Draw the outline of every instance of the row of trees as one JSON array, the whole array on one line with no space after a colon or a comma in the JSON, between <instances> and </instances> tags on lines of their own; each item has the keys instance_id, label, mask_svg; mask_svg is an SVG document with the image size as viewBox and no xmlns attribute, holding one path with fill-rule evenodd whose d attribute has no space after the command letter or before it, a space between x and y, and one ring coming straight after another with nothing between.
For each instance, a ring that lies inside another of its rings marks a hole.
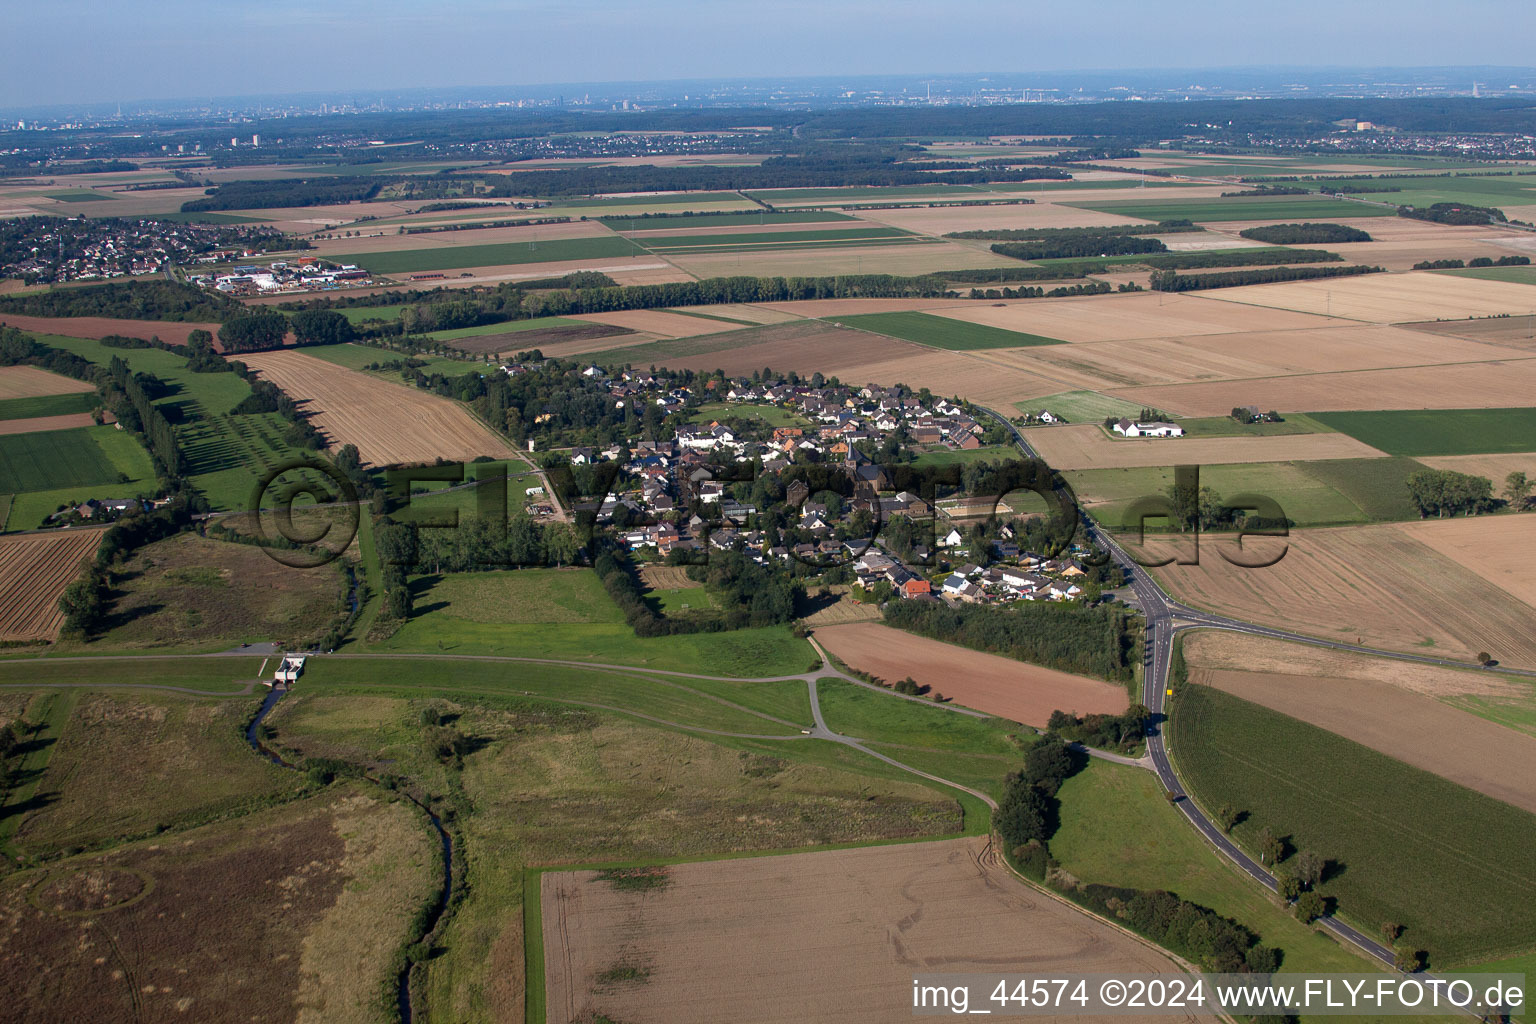
<instances>
[{"instance_id":1,"label":"row of trees","mask_svg":"<svg viewBox=\"0 0 1536 1024\"><path fill-rule=\"evenodd\" d=\"M1131 677L1136 645L1133 618L1127 610L1108 606L1085 606L1077 603L1021 602L1009 607L971 604L952 607L940 602L904 601L889 602L884 611L886 624L940 640L1070 672L1123 681Z\"/></svg>"},{"instance_id":2,"label":"row of trees","mask_svg":"<svg viewBox=\"0 0 1536 1024\"><path fill-rule=\"evenodd\" d=\"M1474 515L1492 511L1499 504L1492 494L1492 483L1488 478L1442 469L1422 469L1409 474L1406 483L1411 499L1422 516L1446 517L1459 514Z\"/></svg>"},{"instance_id":3,"label":"row of trees","mask_svg":"<svg viewBox=\"0 0 1536 1024\"><path fill-rule=\"evenodd\" d=\"M1475 268L1522 266L1530 265L1530 258L1526 256L1517 256L1512 255L1500 257L1496 260L1489 257L1477 257L1470 260L1450 259L1424 260L1413 265L1414 270L1454 269L1466 267Z\"/></svg>"},{"instance_id":4,"label":"row of trees","mask_svg":"<svg viewBox=\"0 0 1536 1024\"><path fill-rule=\"evenodd\" d=\"M1261 269L1181 275L1172 270L1154 270L1149 282L1152 291L1175 292L1268 283L1352 276L1383 272L1381 267L1352 265L1337 267L1289 267L1283 266Z\"/></svg>"},{"instance_id":5,"label":"row of trees","mask_svg":"<svg viewBox=\"0 0 1536 1024\"><path fill-rule=\"evenodd\" d=\"M1194 232L1204 230L1188 219L1165 220L1154 224L1138 224L1090 227L1037 228L1005 229L983 229L947 233L944 237L961 239L1007 241L1034 241L1108 239L1120 236L1153 235Z\"/></svg>"}]
</instances>

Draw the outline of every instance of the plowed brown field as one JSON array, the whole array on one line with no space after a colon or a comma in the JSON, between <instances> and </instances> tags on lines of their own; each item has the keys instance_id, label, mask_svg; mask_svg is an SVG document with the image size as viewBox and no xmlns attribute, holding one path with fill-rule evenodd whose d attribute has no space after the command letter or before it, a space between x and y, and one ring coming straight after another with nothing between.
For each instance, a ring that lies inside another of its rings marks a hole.
<instances>
[{"instance_id":1,"label":"plowed brown field","mask_svg":"<svg viewBox=\"0 0 1536 1024\"><path fill-rule=\"evenodd\" d=\"M0 640L51 640L56 638L65 618L56 603L64 590L80 573L80 562L94 552L104 531L95 529L71 530L42 534L32 534L0 538Z\"/></svg>"},{"instance_id":2,"label":"plowed brown field","mask_svg":"<svg viewBox=\"0 0 1536 1024\"><path fill-rule=\"evenodd\" d=\"M504 458L516 455L507 441L473 418L461 405L426 392L400 386L294 351L255 353L242 357L249 365L296 400L335 450L348 442L356 445L363 461L377 465L429 462L435 459L466 460L482 455Z\"/></svg>"},{"instance_id":3,"label":"plowed brown field","mask_svg":"<svg viewBox=\"0 0 1536 1024\"><path fill-rule=\"evenodd\" d=\"M37 317L6 313L0 315L0 326L10 326L29 332L59 335L78 338L98 339L113 335L146 339L157 336L163 341L185 345L191 330L203 329L216 336L220 327L219 323L205 323L118 319L95 317Z\"/></svg>"},{"instance_id":4,"label":"plowed brown field","mask_svg":"<svg viewBox=\"0 0 1536 1024\"><path fill-rule=\"evenodd\" d=\"M595 871L550 872L541 876L548 1018L552 1023L609 1019L635 1024L709 1024L749 1020L757 1024L881 1024L911 1017L913 972L1084 972L1164 973L1176 969L1163 953L1025 885L999 863L982 838L667 866L663 885L642 889L619 888ZM1037 1017L1086 1024L1090 1017ZM987 1008L974 993L971 1008Z\"/></svg>"},{"instance_id":5,"label":"plowed brown field","mask_svg":"<svg viewBox=\"0 0 1536 1024\"><path fill-rule=\"evenodd\" d=\"M1167 566L1152 571L1175 597L1192 605L1266 625L1337 640L1472 662L1484 650L1508 666L1536 668L1535 609L1491 585L1482 576L1416 539L1398 523L1373 526L1293 531L1287 554L1274 566L1256 569L1234 567L1207 550L1198 566Z\"/></svg>"},{"instance_id":6,"label":"plowed brown field","mask_svg":"<svg viewBox=\"0 0 1536 1024\"><path fill-rule=\"evenodd\" d=\"M1190 681L1214 687L1314 725L1512 805L1536 813L1536 739L1427 697L1407 693L1386 683L1287 674L1194 669Z\"/></svg>"},{"instance_id":7,"label":"plowed brown field","mask_svg":"<svg viewBox=\"0 0 1536 1024\"><path fill-rule=\"evenodd\" d=\"M90 412L53 416L8 420L0 420L0 435L28 433L79 428L93 425L94 420Z\"/></svg>"},{"instance_id":8,"label":"plowed brown field","mask_svg":"<svg viewBox=\"0 0 1536 1024\"><path fill-rule=\"evenodd\" d=\"M941 642L876 623L855 623L817 628L815 639L851 668L891 682L910 677L962 705L1025 724L1043 726L1055 709L1072 711L1080 715L1092 713L1120 713L1128 707L1127 693L1121 686Z\"/></svg>"}]
</instances>

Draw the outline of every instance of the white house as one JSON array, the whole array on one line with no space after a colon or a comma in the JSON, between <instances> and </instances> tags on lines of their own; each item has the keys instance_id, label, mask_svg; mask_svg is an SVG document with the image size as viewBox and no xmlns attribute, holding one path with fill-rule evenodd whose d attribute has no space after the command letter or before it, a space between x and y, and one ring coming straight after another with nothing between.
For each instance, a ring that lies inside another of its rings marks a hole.
<instances>
[{"instance_id":1,"label":"white house","mask_svg":"<svg viewBox=\"0 0 1536 1024\"><path fill-rule=\"evenodd\" d=\"M1159 421L1141 422L1122 418L1114 424L1112 430L1128 438L1143 437L1183 437L1184 429L1177 424Z\"/></svg>"}]
</instances>

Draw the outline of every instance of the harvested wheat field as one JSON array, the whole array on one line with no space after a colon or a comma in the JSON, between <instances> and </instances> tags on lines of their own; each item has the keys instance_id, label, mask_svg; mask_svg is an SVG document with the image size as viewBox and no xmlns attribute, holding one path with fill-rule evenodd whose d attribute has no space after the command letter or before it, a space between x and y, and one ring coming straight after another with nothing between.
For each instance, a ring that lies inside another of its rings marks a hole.
<instances>
[{"instance_id":1,"label":"harvested wheat field","mask_svg":"<svg viewBox=\"0 0 1536 1024\"><path fill-rule=\"evenodd\" d=\"M807 604L811 606L809 614L803 615L800 621L811 629L858 622L878 622L882 617L879 604L872 602L856 602L851 595L851 587L844 585L832 585L824 588L830 592L827 598L809 598Z\"/></svg>"},{"instance_id":2,"label":"harvested wheat field","mask_svg":"<svg viewBox=\"0 0 1536 1024\"><path fill-rule=\"evenodd\" d=\"M552 1024L607 1019L633 1024L706 1024L749 1019L755 1024L884 1023L910 1017L913 972L1085 972L1166 973L1177 969L1164 953L1024 884L1009 872L983 838L966 839L665 866L643 887L615 883L599 871L547 872L541 877L548 1019ZM1081 1017L1039 1017L1043 1020L1089 1020Z\"/></svg>"},{"instance_id":3,"label":"harvested wheat field","mask_svg":"<svg viewBox=\"0 0 1536 1024\"><path fill-rule=\"evenodd\" d=\"M1129 705L1125 689L1119 685L1038 666L945 643L875 623L856 623L819 628L815 633L816 641L851 668L892 682L909 676L958 704L1024 724L1043 726L1055 709L1072 711L1078 714L1123 712Z\"/></svg>"},{"instance_id":4,"label":"harvested wheat field","mask_svg":"<svg viewBox=\"0 0 1536 1024\"><path fill-rule=\"evenodd\" d=\"M460 247L609 235L608 231L597 221L574 221L566 223L507 226L492 228L467 228L451 231L400 234L392 227L380 229L382 234L348 238L344 237L316 240L314 254L323 256L332 253L348 254ZM477 211L482 219L508 220L496 210L488 208Z\"/></svg>"},{"instance_id":5,"label":"harvested wheat field","mask_svg":"<svg viewBox=\"0 0 1536 1024\"><path fill-rule=\"evenodd\" d=\"M28 365L0 366L0 400L29 397L36 397L85 392L95 390L91 384Z\"/></svg>"},{"instance_id":6,"label":"harvested wheat field","mask_svg":"<svg viewBox=\"0 0 1536 1024\"><path fill-rule=\"evenodd\" d=\"M1454 518L1401 524L1397 527L1413 538L1479 575L1491 584L1502 589L1518 600L1536 607L1536 515L1507 515Z\"/></svg>"},{"instance_id":7,"label":"harvested wheat field","mask_svg":"<svg viewBox=\"0 0 1536 1024\"><path fill-rule=\"evenodd\" d=\"M1275 627L1335 640L1474 663L1476 653L1487 651L1506 665L1536 668L1535 608L1515 600L1473 571L1416 539L1398 523L1368 526L1292 531L1284 557L1274 566L1254 569L1233 566L1208 551L1197 566L1169 565L1152 571L1175 598L1194 606Z\"/></svg>"},{"instance_id":8,"label":"harvested wheat field","mask_svg":"<svg viewBox=\"0 0 1536 1024\"><path fill-rule=\"evenodd\" d=\"M200 328L216 336L221 326L217 323L207 323L117 319L98 317L37 317L5 313L0 315L0 326L11 326L24 331L78 338L99 339L114 335L138 338L146 340L158 336L162 341L186 345L189 333Z\"/></svg>"},{"instance_id":9,"label":"harvested wheat field","mask_svg":"<svg viewBox=\"0 0 1536 1024\"><path fill-rule=\"evenodd\" d=\"M1263 378L1293 373L1334 372L1525 357L1530 354L1517 349L1435 338L1393 326L1351 326L1102 342L988 351L987 356L1090 390L1209 380Z\"/></svg>"},{"instance_id":10,"label":"harvested wheat field","mask_svg":"<svg viewBox=\"0 0 1536 1024\"><path fill-rule=\"evenodd\" d=\"M1278 462L1382 457L1386 454L1342 433L1323 433L1267 436L1126 439L1111 437L1098 423L1040 428L1026 431L1027 440L1054 469L1122 468L1184 464L1214 464Z\"/></svg>"},{"instance_id":11,"label":"harvested wheat field","mask_svg":"<svg viewBox=\"0 0 1536 1024\"><path fill-rule=\"evenodd\" d=\"M739 329L743 326L705 317L655 310L634 310L580 315L578 319L588 322L618 327L638 332L643 332L659 338L689 337L706 334L716 334Z\"/></svg>"},{"instance_id":12,"label":"harvested wheat field","mask_svg":"<svg viewBox=\"0 0 1536 1024\"><path fill-rule=\"evenodd\" d=\"M1536 315L1407 323L1399 326L1415 331L1443 337L1455 337L1488 344L1505 346L1528 351L1536 346Z\"/></svg>"},{"instance_id":13,"label":"harvested wheat field","mask_svg":"<svg viewBox=\"0 0 1536 1024\"><path fill-rule=\"evenodd\" d=\"M1499 408L1526 406L1536 389L1536 358L1412 367L1124 388L1105 392L1134 404L1176 410L1189 416L1224 416L1235 406L1248 405L1285 411Z\"/></svg>"},{"instance_id":14,"label":"harvested wheat field","mask_svg":"<svg viewBox=\"0 0 1536 1024\"><path fill-rule=\"evenodd\" d=\"M7 420L0 420L0 435L18 434L71 429L91 426L96 422L90 412L52 416Z\"/></svg>"},{"instance_id":15,"label":"harvested wheat field","mask_svg":"<svg viewBox=\"0 0 1536 1024\"><path fill-rule=\"evenodd\" d=\"M975 301L935 311L939 315L1010 330L1074 342L1091 342L1264 331L1296 330L1348 325L1343 321L1284 310L1255 307L1243 309L1187 294L1140 293L1054 299L1032 299L993 303Z\"/></svg>"},{"instance_id":16,"label":"harvested wheat field","mask_svg":"<svg viewBox=\"0 0 1536 1024\"><path fill-rule=\"evenodd\" d=\"M1525 472L1529 478L1536 479L1536 451L1526 453L1417 457L1417 461L1433 468L1450 470L1468 474L1487 477L1493 482L1495 493L1502 491L1506 477L1512 472Z\"/></svg>"},{"instance_id":17,"label":"harvested wheat field","mask_svg":"<svg viewBox=\"0 0 1536 1024\"><path fill-rule=\"evenodd\" d=\"M1527 285L1425 272L1411 272L1233 287L1198 293L1217 301L1327 315L1374 323L1390 323L1509 314L1531 314L1536 295Z\"/></svg>"},{"instance_id":18,"label":"harvested wheat field","mask_svg":"<svg viewBox=\"0 0 1536 1024\"><path fill-rule=\"evenodd\" d=\"M959 206L858 211L859 218L930 235L942 235L953 232L978 230L1108 226L1143 223L1135 219L1109 213L1043 203L1029 205Z\"/></svg>"},{"instance_id":19,"label":"harvested wheat field","mask_svg":"<svg viewBox=\"0 0 1536 1024\"><path fill-rule=\"evenodd\" d=\"M413 914L434 892L433 841L405 802L386 803L344 784L307 799L204 827L49 864L46 869L13 876L0 901L7 927L0 939L0 985L7 993L8 1019L20 1021L194 1021L221 1024L252 1021L367 1022L379 1019L380 993L392 989L392 956L410 938Z\"/></svg>"},{"instance_id":20,"label":"harvested wheat field","mask_svg":"<svg viewBox=\"0 0 1536 1024\"><path fill-rule=\"evenodd\" d=\"M1191 682L1213 687L1332 732L1494 798L1536 813L1536 738L1386 682L1311 674L1289 665L1279 672L1205 667L1197 651L1185 642Z\"/></svg>"},{"instance_id":21,"label":"harvested wheat field","mask_svg":"<svg viewBox=\"0 0 1536 1024\"><path fill-rule=\"evenodd\" d=\"M838 247L829 245L738 253L725 252L669 255L669 260L678 267L700 278L726 277L744 274L759 276L825 276L871 274L890 274L900 276L919 276L946 270L1017 266L1018 261L952 242L921 241L909 243Z\"/></svg>"},{"instance_id":22,"label":"harvested wheat field","mask_svg":"<svg viewBox=\"0 0 1536 1024\"><path fill-rule=\"evenodd\" d=\"M35 641L56 639L65 619L56 602L64 590L80 573L81 562L93 554L104 532L99 529L72 529L50 533L0 537L0 641Z\"/></svg>"},{"instance_id":23,"label":"harvested wheat field","mask_svg":"<svg viewBox=\"0 0 1536 1024\"><path fill-rule=\"evenodd\" d=\"M348 443L355 444L364 462L379 465L430 462L437 458L466 461L480 455L507 458L516 454L507 441L473 418L468 411L455 402L412 388L406 388L292 350L249 354L243 361L292 397L326 438L332 451Z\"/></svg>"},{"instance_id":24,"label":"harvested wheat field","mask_svg":"<svg viewBox=\"0 0 1536 1024\"><path fill-rule=\"evenodd\" d=\"M1059 383L968 353L944 351L851 328L843 328L816 320L803 320L635 349L634 362L704 372L722 369L728 374L749 374L768 366L779 372L797 371L805 376L817 371L855 385L905 383L915 388L927 386L938 394L963 396L982 403L1004 403L1062 391Z\"/></svg>"},{"instance_id":25,"label":"harvested wheat field","mask_svg":"<svg viewBox=\"0 0 1536 1024\"><path fill-rule=\"evenodd\" d=\"M754 324L765 325L786 322L799 318L796 314L788 313L765 305L745 304L719 304L714 305L687 307L676 307L677 311L685 314L691 312L746 321Z\"/></svg>"}]
</instances>

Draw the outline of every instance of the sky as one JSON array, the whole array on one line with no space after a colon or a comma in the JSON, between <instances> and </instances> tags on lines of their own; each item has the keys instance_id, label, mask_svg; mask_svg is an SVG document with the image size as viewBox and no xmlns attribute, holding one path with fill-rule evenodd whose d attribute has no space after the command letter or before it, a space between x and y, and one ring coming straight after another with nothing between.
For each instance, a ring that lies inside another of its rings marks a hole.
<instances>
[{"instance_id":1,"label":"sky","mask_svg":"<svg viewBox=\"0 0 1536 1024\"><path fill-rule=\"evenodd\" d=\"M1210 0L1096 0L1090 3L990 0L948 5L925 0L409 0L47 0L8 4L0 47L0 108L91 102L335 91L714 78L1255 66L1530 66L1536 30L1536 2L1513 0L1291 0L1274 6Z\"/></svg>"}]
</instances>

